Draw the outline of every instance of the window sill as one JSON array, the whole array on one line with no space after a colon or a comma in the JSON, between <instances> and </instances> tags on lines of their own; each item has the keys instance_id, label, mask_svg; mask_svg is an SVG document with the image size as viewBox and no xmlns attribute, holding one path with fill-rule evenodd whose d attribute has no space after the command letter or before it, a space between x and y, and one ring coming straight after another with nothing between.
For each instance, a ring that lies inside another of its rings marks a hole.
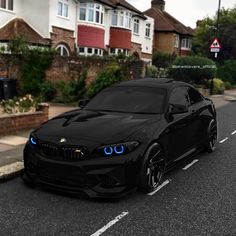
<instances>
[{"instance_id":1,"label":"window sill","mask_svg":"<svg viewBox=\"0 0 236 236\"><path fill-rule=\"evenodd\" d=\"M1 11L12 14L16 14L16 12L14 11L3 8L0 8L0 12Z\"/></svg>"},{"instance_id":2,"label":"window sill","mask_svg":"<svg viewBox=\"0 0 236 236\"><path fill-rule=\"evenodd\" d=\"M82 23L87 24L94 25L98 26L105 27L105 26L106 25L95 22L80 20L76 21L81 24L84 24Z\"/></svg>"},{"instance_id":3,"label":"window sill","mask_svg":"<svg viewBox=\"0 0 236 236\"><path fill-rule=\"evenodd\" d=\"M145 39L150 40L151 40L151 37L145 36Z\"/></svg>"},{"instance_id":4,"label":"window sill","mask_svg":"<svg viewBox=\"0 0 236 236\"><path fill-rule=\"evenodd\" d=\"M57 15L57 17L68 21L70 20L69 17L65 17L63 16Z\"/></svg>"},{"instance_id":5,"label":"window sill","mask_svg":"<svg viewBox=\"0 0 236 236\"><path fill-rule=\"evenodd\" d=\"M189 48L181 47L181 50L190 51L193 49Z\"/></svg>"},{"instance_id":6,"label":"window sill","mask_svg":"<svg viewBox=\"0 0 236 236\"><path fill-rule=\"evenodd\" d=\"M134 33L132 34L139 37L141 35L137 33L132 32Z\"/></svg>"},{"instance_id":7,"label":"window sill","mask_svg":"<svg viewBox=\"0 0 236 236\"><path fill-rule=\"evenodd\" d=\"M111 27L116 28L124 29L127 30L131 30L131 28L129 28L122 26L115 25L111 25Z\"/></svg>"}]
</instances>

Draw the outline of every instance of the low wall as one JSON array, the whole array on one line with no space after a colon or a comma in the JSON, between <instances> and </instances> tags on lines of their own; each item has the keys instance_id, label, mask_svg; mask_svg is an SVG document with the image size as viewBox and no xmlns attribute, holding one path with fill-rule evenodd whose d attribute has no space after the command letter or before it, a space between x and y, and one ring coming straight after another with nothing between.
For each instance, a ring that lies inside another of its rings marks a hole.
<instances>
[{"instance_id":1,"label":"low wall","mask_svg":"<svg viewBox=\"0 0 236 236\"><path fill-rule=\"evenodd\" d=\"M17 133L18 131L32 129L32 128L36 128L38 126L42 123L48 120L49 110L49 105L47 104L40 104L39 107L36 112L29 113L15 114L11 114L2 116L2 118L0 115L0 136L8 135Z\"/></svg>"}]
</instances>

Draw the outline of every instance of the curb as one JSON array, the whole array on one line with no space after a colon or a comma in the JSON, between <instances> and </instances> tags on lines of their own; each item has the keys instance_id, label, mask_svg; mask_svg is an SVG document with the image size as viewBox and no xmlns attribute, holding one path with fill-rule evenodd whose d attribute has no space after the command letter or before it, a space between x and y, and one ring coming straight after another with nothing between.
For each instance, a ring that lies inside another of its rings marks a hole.
<instances>
[{"instance_id":1,"label":"curb","mask_svg":"<svg viewBox=\"0 0 236 236\"><path fill-rule=\"evenodd\" d=\"M16 162L0 167L0 183L5 182L16 177L17 177L23 173L24 167L23 162Z\"/></svg>"}]
</instances>

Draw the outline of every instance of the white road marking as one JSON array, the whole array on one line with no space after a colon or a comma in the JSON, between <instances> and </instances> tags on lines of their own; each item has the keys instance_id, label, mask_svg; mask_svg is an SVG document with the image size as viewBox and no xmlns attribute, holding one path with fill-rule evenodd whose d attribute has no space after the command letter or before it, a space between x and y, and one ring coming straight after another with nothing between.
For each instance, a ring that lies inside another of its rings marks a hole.
<instances>
[{"instance_id":1,"label":"white road marking","mask_svg":"<svg viewBox=\"0 0 236 236\"><path fill-rule=\"evenodd\" d=\"M236 134L236 130L232 132L231 135L235 135Z\"/></svg>"},{"instance_id":2,"label":"white road marking","mask_svg":"<svg viewBox=\"0 0 236 236\"><path fill-rule=\"evenodd\" d=\"M227 136L226 138L220 141L219 143L221 144L228 140L229 138Z\"/></svg>"},{"instance_id":3,"label":"white road marking","mask_svg":"<svg viewBox=\"0 0 236 236\"><path fill-rule=\"evenodd\" d=\"M181 169L186 170L199 161L199 160L196 159L194 160L189 164L187 165L183 168Z\"/></svg>"},{"instance_id":4,"label":"white road marking","mask_svg":"<svg viewBox=\"0 0 236 236\"><path fill-rule=\"evenodd\" d=\"M91 235L92 236L98 236L105 232L106 230L115 224L124 217L130 213L127 211L125 211L123 212L114 219L107 224L103 227Z\"/></svg>"},{"instance_id":5,"label":"white road marking","mask_svg":"<svg viewBox=\"0 0 236 236\"><path fill-rule=\"evenodd\" d=\"M161 189L165 186L170 183L171 180L167 180L163 182L156 190L152 192L147 194L147 195L152 196Z\"/></svg>"}]
</instances>

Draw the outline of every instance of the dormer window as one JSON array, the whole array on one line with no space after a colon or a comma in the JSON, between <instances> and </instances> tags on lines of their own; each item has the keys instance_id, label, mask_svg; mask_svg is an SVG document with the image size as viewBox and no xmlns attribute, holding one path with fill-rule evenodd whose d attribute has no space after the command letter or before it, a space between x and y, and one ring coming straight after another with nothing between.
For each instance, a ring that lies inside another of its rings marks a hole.
<instances>
[{"instance_id":1,"label":"dormer window","mask_svg":"<svg viewBox=\"0 0 236 236\"><path fill-rule=\"evenodd\" d=\"M89 3L80 3L80 7L79 18L80 21L85 21L99 24L103 24L104 20L103 21L104 15L104 8L101 4Z\"/></svg>"},{"instance_id":2,"label":"dormer window","mask_svg":"<svg viewBox=\"0 0 236 236\"><path fill-rule=\"evenodd\" d=\"M13 11L13 0L0 0L0 9L5 9L6 10Z\"/></svg>"}]
</instances>

